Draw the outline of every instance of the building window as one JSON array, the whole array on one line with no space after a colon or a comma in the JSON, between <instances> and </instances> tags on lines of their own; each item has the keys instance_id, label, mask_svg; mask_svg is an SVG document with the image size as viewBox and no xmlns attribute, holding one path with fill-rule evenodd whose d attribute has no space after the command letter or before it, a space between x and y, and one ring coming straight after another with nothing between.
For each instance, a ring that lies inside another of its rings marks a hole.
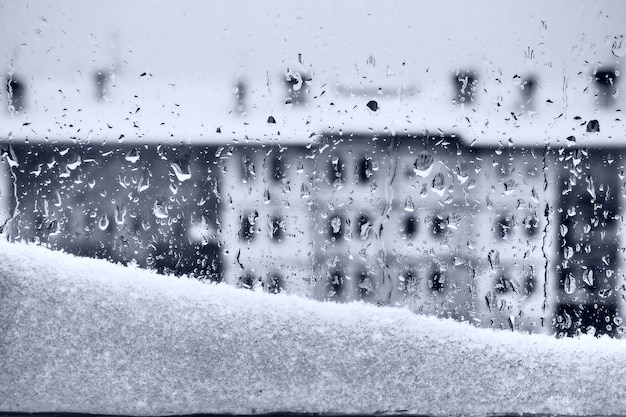
<instances>
[{"instance_id":1,"label":"building window","mask_svg":"<svg viewBox=\"0 0 626 417\"><path fill-rule=\"evenodd\" d=\"M239 236L242 241L250 242L254 239L255 235L255 229L258 217L256 210L240 216L240 229Z\"/></svg>"},{"instance_id":2,"label":"building window","mask_svg":"<svg viewBox=\"0 0 626 417\"><path fill-rule=\"evenodd\" d=\"M274 272L268 274L267 278L264 284L264 288L266 292L273 294L277 294L283 291L284 285L284 281L280 273Z\"/></svg>"},{"instance_id":3,"label":"building window","mask_svg":"<svg viewBox=\"0 0 626 417\"><path fill-rule=\"evenodd\" d=\"M283 159L283 155L274 155L270 161L270 176L271 180L275 182L279 182L285 178L285 168Z\"/></svg>"},{"instance_id":4,"label":"building window","mask_svg":"<svg viewBox=\"0 0 626 417\"><path fill-rule=\"evenodd\" d=\"M477 76L476 72L470 71L456 73L453 77L454 95L454 102L457 104L461 104L470 105L474 104L477 88Z\"/></svg>"},{"instance_id":5,"label":"building window","mask_svg":"<svg viewBox=\"0 0 626 417\"><path fill-rule=\"evenodd\" d=\"M372 162L371 158L365 156L359 160L357 166L357 182L363 184L368 183L371 178L373 173L372 166Z\"/></svg>"},{"instance_id":6,"label":"building window","mask_svg":"<svg viewBox=\"0 0 626 417\"><path fill-rule=\"evenodd\" d=\"M283 219L279 216L273 216L270 221L271 225L271 229L270 231L272 240L276 242L282 242L284 238L285 227L285 223Z\"/></svg>"},{"instance_id":7,"label":"building window","mask_svg":"<svg viewBox=\"0 0 626 417\"><path fill-rule=\"evenodd\" d=\"M333 156L330 161L328 175L328 179L330 184L336 186L340 186L344 184L345 180L345 166L344 162L342 158L338 156Z\"/></svg>"},{"instance_id":8,"label":"building window","mask_svg":"<svg viewBox=\"0 0 626 417\"><path fill-rule=\"evenodd\" d=\"M514 225L514 221L512 216L499 216L496 220L494 228L494 232L496 236L500 239L505 240L509 238Z\"/></svg>"},{"instance_id":9,"label":"building window","mask_svg":"<svg viewBox=\"0 0 626 417\"><path fill-rule=\"evenodd\" d=\"M371 229L372 224L369 218L366 214L361 214L358 219L355 226L355 234L362 240L366 240L369 236Z\"/></svg>"},{"instance_id":10,"label":"building window","mask_svg":"<svg viewBox=\"0 0 626 417\"><path fill-rule=\"evenodd\" d=\"M446 285L445 278L445 271L442 271L438 266L431 274L428 281L429 287L433 292L441 292L445 289Z\"/></svg>"},{"instance_id":11,"label":"building window","mask_svg":"<svg viewBox=\"0 0 626 417\"><path fill-rule=\"evenodd\" d=\"M328 235L331 241L338 241L343 239L344 233L344 218L340 215L337 215L330 217L328 228Z\"/></svg>"},{"instance_id":12,"label":"building window","mask_svg":"<svg viewBox=\"0 0 626 417\"><path fill-rule=\"evenodd\" d=\"M409 216L405 216L403 220L402 237L406 239L411 239L415 237L418 231L418 221L415 216Z\"/></svg>"}]
</instances>

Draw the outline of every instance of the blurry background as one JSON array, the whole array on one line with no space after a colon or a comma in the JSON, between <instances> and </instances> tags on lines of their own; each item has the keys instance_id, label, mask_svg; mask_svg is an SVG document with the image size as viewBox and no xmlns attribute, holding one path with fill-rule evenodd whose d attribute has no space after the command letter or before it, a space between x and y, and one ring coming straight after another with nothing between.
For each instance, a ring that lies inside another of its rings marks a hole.
<instances>
[{"instance_id":1,"label":"blurry background","mask_svg":"<svg viewBox=\"0 0 626 417\"><path fill-rule=\"evenodd\" d=\"M620 1L526 3L519 5L497 2L322 2L295 4L282 1L225 3L185 2L7 2L0 2L0 66L2 73L0 133L4 155L0 206L8 238L32 241L74 253L273 292L285 291L335 301L364 300L386 305L405 305L415 311L452 317L479 325L570 335L580 332L621 335L624 287L622 229L624 188L624 132L620 72L626 47L622 22L626 6Z\"/></svg>"}]
</instances>

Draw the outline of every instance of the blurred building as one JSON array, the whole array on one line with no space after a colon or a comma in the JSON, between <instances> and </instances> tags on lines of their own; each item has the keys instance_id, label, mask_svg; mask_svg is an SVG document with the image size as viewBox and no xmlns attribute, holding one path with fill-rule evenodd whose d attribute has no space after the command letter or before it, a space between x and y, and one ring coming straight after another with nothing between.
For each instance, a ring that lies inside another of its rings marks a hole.
<instances>
[{"instance_id":1,"label":"blurred building","mask_svg":"<svg viewBox=\"0 0 626 417\"><path fill-rule=\"evenodd\" d=\"M472 8L454 0L422 6L411 2L363 7L352 2L273 7L249 2L245 7L188 2L146 7L143 2L119 2L94 14L91 3L67 3L52 11L45 3L7 4L0 18L2 78L0 133L3 158L0 180L0 216L10 239L31 241L81 255L275 293L285 291L319 299L405 306L415 311L468 321L481 326L573 335L579 332L621 334L625 285L622 231L625 189L623 99L620 80L625 44L618 2L532 2L521 9L495 1Z\"/></svg>"}]
</instances>

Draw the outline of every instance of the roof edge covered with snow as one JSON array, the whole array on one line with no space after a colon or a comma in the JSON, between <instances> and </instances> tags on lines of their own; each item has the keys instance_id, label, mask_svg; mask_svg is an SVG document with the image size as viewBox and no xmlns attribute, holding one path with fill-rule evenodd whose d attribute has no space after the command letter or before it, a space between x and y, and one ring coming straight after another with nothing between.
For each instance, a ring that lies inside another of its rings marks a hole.
<instances>
[{"instance_id":1,"label":"roof edge covered with snow","mask_svg":"<svg viewBox=\"0 0 626 417\"><path fill-rule=\"evenodd\" d=\"M451 321L415 315L405 309L381 308L370 305L322 303L287 295L272 295L172 277L50 251L41 247L0 243L0 411L41 412L69 412L147 415L206 413L257 413L277 411L333 413L373 413L381 411L439 415L482 415L492 413L548 413L586 415L620 414L626 407L625 382L619 365L626 360L625 342L606 338L555 339L545 336L493 331Z\"/></svg>"}]
</instances>

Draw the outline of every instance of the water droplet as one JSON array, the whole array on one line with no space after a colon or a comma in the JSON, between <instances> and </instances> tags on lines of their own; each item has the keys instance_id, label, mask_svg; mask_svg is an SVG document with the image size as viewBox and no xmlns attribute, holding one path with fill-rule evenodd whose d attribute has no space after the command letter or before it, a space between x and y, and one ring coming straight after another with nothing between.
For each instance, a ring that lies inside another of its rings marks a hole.
<instances>
[{"instance_id":1,"label":"water droplet","mask_svg":"<svg viewBox=\"0 0 626 417\"><path fill-rule=\"evenodd\" d=\"M115 222L119 225L123 224L125 222L125 218L127 213L127 210L125 205L116 205L115 216Z\"/></svg>"},{"instance_id":2,"label":"water droplet","mask_svg":"<svg viewBox=\"0 0 626 417\"><path fill-rule=\"evenodd\" d=\"M10 168L16 167L20 166L18 161L17 156L11 144L7 147L9 148L2 151L2 157L4 157L9 165Z\"/></svg>"},{"instance_id":3,"label":"water droplet","mask_svg":"<svg viewBox=\"0 0 626 417\"><path fill-rule=\"evenodd\" d=\"M270 194L269 189L265 189L264 194L264 204L269 204L270 202L271 198Z\"/></svg>"},{"instance_id":4,"label":"water droplet","mask_svg":"<svg viewBox=\"0 0 626 417\"><path fill-rule=\"evenodd\" d=\"M148 189L150 185L150 179L149 174L148 172L144 172L138 181L137 186L137 190L138 192L142 192Z\"/></svg>"},{"instance_id":5,"label":"water droplet","mask_svg":"<svg viewBox=\"0 0 626 417\"><path fill-rule=\"evenodd\" d=\"M494 271L498 270L500 267L500 254L498 250L494 249L492 249L488 254L488 260L491 270Z\"/></svg>"},{"instance_id":6,"label":"water droplet","mask_svg":"<svg viewBox=\"0 0 626 417\"><path fill-rule=\"evenodd\" d=\"M155 216L159 219L164 219L168 217L169 215L167 204L163 202L155 201L153 208L153 212Z\"/></svg>"},{"instance_id":7,"label":"water droplet","mask_svg":"<svg viewBox=\"0 0 626 417\"><path fill-rule=\"evenodd\" d=\"M378 109L378 105L377 101L373 100L370 100L367 104L367 106L371 111L376 112Z\"/></svg>"},{"instance_id":8,"label":"water droplet","mask_svg":"<svg viewBox=\"0 0 626 417\"><path fill-rule=\"evenodd\" d=\"M576 284L575 279L570 272L565 277L563 282L564 290L567 294L572 294L575 292L576 288Z\"/></svg>"},{"instance_id":9,"label":"water droplet","mask_svg":"<svg viewBox=\"0 0 626 417\"><path fill-rule=\"evenodd\" d=\"M448 216L447 223L447 227L450 229L457 230L461 223L461 216L457 213L453 213Z\"/></svg>"},{"instance_id":10,"label":"water droplet","mask_svg":"<svg viewBox=\"0 0 626 417\"><path fill-rule=\"evenodd\" d=\"M459 179L460 184L464 184L469 178L469 170L466 164L464 163L460 163L456 165L455 174L456 174L458 181Z\"/></svg>"},{"instance_id":11,"label":"water droplet","mask_svg":"<svg viewBox=\"0 0 626 417\"><path fill-rule=\"evenodd\" d=\"M588 269L583 271L582 278L585 283L586 284L591 287L593 287L594 283L594 279L593 270Z\"/></svg>"},{"instance_id":12,"label":"water droplet","mask_svg":"<svg viewBox=\"0 0 626 417\"><path fill-rule=\"evenodd\" d=\"M191 178L190 164L186 163L172 162L171 167L178 181L183 182Z\"/></svg>"},{"instance_id":13,"label":"water droplet","mask_svg":"<svg viewBox=\"0 0 626 417\"><path fill-rule=\"evenodd\" d=\"M618 36L615 36L611 47L611 51L614 56L619 58L625 55L626 53L626 39L623 34Z\"/></svg>"},{"instance_id":14,"label":"water droplet","mask_svg":"<svg viewBox=\"0 0 626 417\"><path fill-rule=\"evenodd\" d=\"M82 158L77 154L73 154L67 163L67 169L72 170L72 171L82 164Z\"/></svg>"},{"instance_id":15,"label":"water droplet","mask_svg":"<svg viewBox=\"0 0 626 417\"><path fill-rule=\"evenodd\" d=\"M310 198L310 192L309 188L306 183L305 185L304 182L301 187L301 199L306 200Z\"/></svg>"},{"instance_id":16,"label":"water droplet","mask_svg":"<svg viewBox=\"0 0 626 417\"><path fill-rule=\"evenodd\" d=\"M434 158L430 153L426 152L422 152L418 154L416 159L414 163L414 170L415 174L419 176L424 177L428 176L433 166L434 162Z\"/></svg>"},{"instance_id":17,"label":"water droplet","mask_svg":"<svg viewBox=\"0 0 626 417\"><path fill-rule=\"evenodd\" d=\"M570 246L565 246L563 249L563 256L565 260L570 260L574 253L574 249Z\"/></svg>"},{"instance_id":18,"label":"water droplet","mask_svg":"<svg viewBox=\"0 0 626 417\"><path fill-rule=\"evenodd\" d=\"M125 158L128 161L132 163L136 163L140 158L140 154L138 149L136 148L134 148L132 149L126 153Z\"/></svg>"},{"instance_id":19,"label":"water droplet","mask_svg":"<svg viewBox=\"0 0 626 417\"><path fill-rule=\"evenodd\" d=\"M504 185L504 193L505 195L509 195L513 193L514 192L517 185L515 181L511 179L509 180L504 182L503 187Z\"/></svg>"},{"instance_id":20,"label":"water droplet","mask_svg":"<svg viewBox=\"0 0 626 417\"><path fill-rule=\"evenodd\" d=\"M531 192L531 196L535 203L538 203L539 201L539 197L537 192L535 188L533 187Z\"/></svg>"},{"instance_id":21,"label":"water droplet","mask_svg":"<svg viewBox=\"0 0 626 417\"><path fill-rule=\"evenodd\" d=\"M600 132L600 126L598 120L597 120L593 119L595 120L591 120L587 123L586 130L588 132L593 133Z\"/></svg>"},{"instance_id":22,"label":"water droplet","mask_svg":"<svg viewBox=\"0 0 626 417\"><path fill-rule=\"evenodd\" d=\"M169 188L172 194L175 195L177 194L178 190L178 186L176 184L172 183L170 183Z\"/></svg>"},{"instance_id":23,"label":"water droplet","mask_svg":"<svg viewBox=\"0 0 626 417\"><path fill-rule=\"evenodd\" d=\"M560 227L560 233L561 237L564 237L568 232L568 228L565 224L561 224Z\"/></svg>"},{"instance_id":24,"label":"water droplet","mask_svg":"<svg viewBox=\"0 0 626 417\"><path fill-rule=\"evenodd\" d=\"M364 223L360 226L360 239L362 240L366 240L368 237L369 233L371 229L371 224L369 221Z\"/></svg>"},{"instance_id":25,"label":"water droplet","mask_svg":"<svg viewBox=\"0 0 626 417\"><path fill-rule=\"evenodd\" d=\"M337 216L332 219L331 220L331 225L333 233L336 234L340 232L341 230L341 218Z\"/></svg>"},{"instance_id":26,"label":"water droplet","mask_svg":"<svg viewBox=\"0 0 626 417\"><path fill-rule=\"evenodd\" d=\"M593 200L595 201L596 197L595 187L594 184L593 179L591 176L587 176L586 178L587 186L587 190Z\"/></svg>"},{"instance_id":27,"label":"water droplet","mask_svg":"<svg viewBox=\"0 0 626 417\"><path fill-rule=\"evenodd\" d=\"M109 220L107 215L105 214L103 214L100 218L98 222L98 227L101 229L99 230L105 231L109 226Z\"/></svg>"},{"instance_id":28,"label":"water droplet","mask_svg":"<svg viewBox=\"0 0 626 417\"><path fill-rule=\"evenodd\" d=\"M441 196L443 196L445 189L445 178L443 174L441 173L437 173L433 179L431 183L432 191Z\"/></svg>"},{"instance_id":29,"label":"water droplet","mask_svg":"<svg viewBox=\"0 0 626 417\"><path fill-rule=\"evenodd\" d=\"M413 212L415 209L414 204L410 196L407 196L405 202L404 206L404 210L408 212Z\"/></svg>"}]
</instances>

